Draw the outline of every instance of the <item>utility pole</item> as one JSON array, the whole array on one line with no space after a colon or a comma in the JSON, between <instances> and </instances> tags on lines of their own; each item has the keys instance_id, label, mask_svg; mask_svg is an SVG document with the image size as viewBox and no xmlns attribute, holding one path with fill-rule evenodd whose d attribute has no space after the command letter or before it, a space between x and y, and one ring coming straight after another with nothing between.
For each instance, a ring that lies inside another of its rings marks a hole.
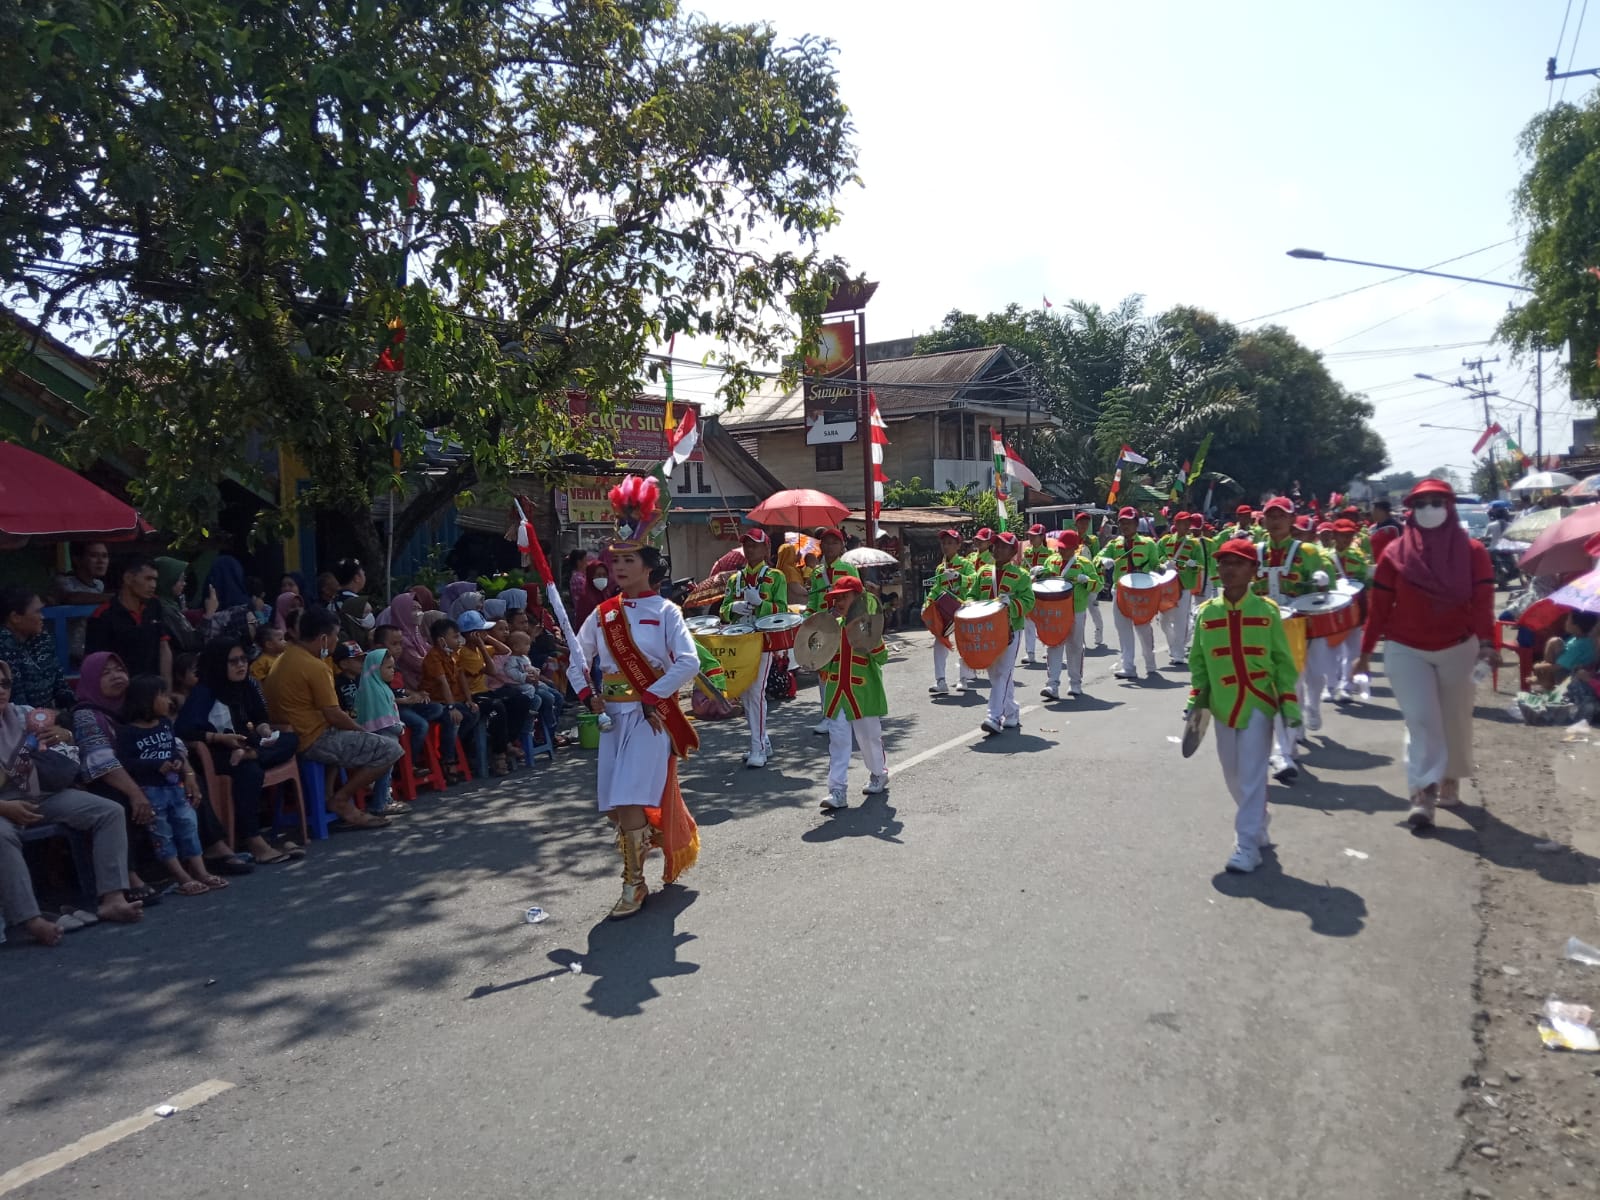
<instances>
[{"instance_id":1,"label":"utility pole","mask_svg":"<svg viewBox=\"0 0 1600 1200\"><path fill-rule=\"evenodd\" d=\"M1499 362L1499 356L1486 360L1480 357L1474 360L1462 360L1462 367L1475 373L1471 384L1458 379L1456 385L1465 388L1482 401L1485 431L1489 429L1493 423L1489 402L1491 395L1498 395L1498 391L1491 394L1486 385L1494 380L1492 373L1485 376L1483 370L1484 364ZM1492 498L1497 498L1500 488L1492 438L1487 448L1487 459L1489 471L1489 490Z\"/></svg>"},{"instance_id":2,"label":"utility pole","mask_svg":"<svg viewBox=\"0 0 1600 1200\"><path fill-rule=\"evenodd\" d=\"M1536 443L1535 470L1543 470L1542 433L1542 343L1536 342L1536 380L1535 427Z\"/></svg>"}]
</instances>

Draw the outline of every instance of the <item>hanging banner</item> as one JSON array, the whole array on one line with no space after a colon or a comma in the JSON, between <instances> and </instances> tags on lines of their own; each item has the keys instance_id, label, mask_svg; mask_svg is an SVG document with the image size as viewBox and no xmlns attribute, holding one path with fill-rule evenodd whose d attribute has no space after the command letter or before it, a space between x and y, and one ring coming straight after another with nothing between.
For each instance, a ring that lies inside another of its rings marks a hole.
<instances>
[{"instance_id":1,"label":"hanging banner","mask_svg":"<svg viewBox=\"0 0 1600 1200\"><path fill-rule=\"evenodd\" d=\"M710 516L708 522L712 537L716 540L723 541L736 542L740 539L741 523L738 517L728 516Z\"/></svg>"},{"instance_id":2,"label":"hanging banner","mask_svg":"<svg viewBox=\"0 0 1600 1200\"><path fill-rule=\"evenodd\" d=\"M858 383L856 379L856 321L851 319L821 326L817 351L804 359L803 402L807 445L854 443L858 437Z\"/></svg>"},{"instance_id":3,"label":"hanging banner","mask_svg":"<svg viewBox=\"0 0 1600 1200\"><path fill-rule=\"evenodd\" d=\"M620 481L620 477L574 477L568 487L556 491L556 508L562 525L567 526L582 524L602 524L614 520L608 496L610 488Z\"/></svg>"},{"instance_id":4,"label":"hanging banner","mask_svg":"<svg viewBox=\"0 0 1600 1200\"><path fill-rule=\"evenodd\" d=\"M640 396L631 401L616 403L604 414L582 393L568 393L569 413L574 423L580 425L596 424L609 437L613 459L624 471L649 472L668 458L671 448L666 427L666 398ZM686 418L685 410L695 411L696 406L676 400L677 419L681 424ZM703 446L696 445L685 461L699 462L704 460Z\"/></svg>"}]
</instances>

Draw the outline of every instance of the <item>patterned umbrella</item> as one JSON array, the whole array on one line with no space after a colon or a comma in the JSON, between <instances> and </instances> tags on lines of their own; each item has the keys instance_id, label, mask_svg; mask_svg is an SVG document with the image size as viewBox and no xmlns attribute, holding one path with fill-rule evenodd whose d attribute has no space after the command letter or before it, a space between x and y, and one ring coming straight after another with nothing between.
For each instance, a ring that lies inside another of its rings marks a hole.
<instances>
[{"instance_id":1,"label":"patterned umbrella","mask_svg":"<svg viewBox=\"0 0 1600 1200\"><path fill-rule=\"evenodd\" d=\"M1536 539L1519 563L1526 575L1557 575L1573 572L1587 571L1594 567L1594 555L1587 550L1587 543L1600 532L1600 505L1589 505L1572 512L1550 527Z\"/></svg>"},{"instance_id":2,"label":"patterned umbrella","mask_svg":"<svg viewBox=\"0 0 1600 1200\"><path fill-rule=\"evenodd\" d=\"M1600 568L1589 572L1552 594L1549 598L1553 603L1564 605L1576 610L1592 613L1600 614Z\"/></svg>"},{"instance_id":3,"label":"patterned umbrella","mask_svg":"<svg viewBox=\"0 0 1600 1200\"><path fill-rule=\"evenodd\" d=\"M1582 500L1600 498L1600 473L1596 473L1578 482L1563 492L1564 496Z\"/></svg>"},{"instance_id":4,"label":"patterned umbrella","mask_svg":"<svg viewBox=\"0 0 1600 1200\"><path fill-rule=\"evenodd\" d=\"M719 558L711 567L710 574L714 575L735 570L745 565L745 559L742 547L736 547Z\"/></svg>"},{"instance_id":5,"label":"patterned umbrella","mask_svg":"<svg viewBox=\"0 0 1600 1200\"><path fill-rule=\"evenodd\" d=\"M1554 508L1533 510L1519 515L1504 532L1503 536L1507 541L1531 544L1536 541L1539 535L1558 522L1571 510L1567 508Z\"/></svg>"}]
</instances>

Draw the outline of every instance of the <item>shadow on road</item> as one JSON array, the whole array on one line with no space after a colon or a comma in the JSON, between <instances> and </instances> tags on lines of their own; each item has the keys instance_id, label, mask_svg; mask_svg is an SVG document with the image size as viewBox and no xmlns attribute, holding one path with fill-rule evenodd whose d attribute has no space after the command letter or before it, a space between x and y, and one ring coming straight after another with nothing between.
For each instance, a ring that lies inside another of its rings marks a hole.
<instances>
[{"instance_id":1,"label":"shadow on road","mask_svg":"<svg viewBox=\"0 0 1600 1200\"><path fill-rule=\"evenodd\" d=\"M1212 879L1214 890L1230 898L1254 900L1272 908L1303 913L1310 919L1311 932L1330 937L1353 937L1363 930L1367 913L1366 903L1360 895L1342 886L1315 883L1285 874L1273 850L1263 851L1263 864L1251 875L1238 875L1220 872Z\"/></svg>"},{"instance_id":2,"label":"shadow on road","mask_svg":"<svg viewBox=\"0 0 1600 1200\"><path fill-rule=\"evenodd\" d=\"M841 810L832 810L824 814L822 823L801 834L802 841L814 844L820 844L848 838L874 838L894 844L903 844L904 823L898 819L896 808L889 804L885 796L864 797L864 804Z\"/></svg>"},{"instance_id":3,"label":"shadow on road","mask_svg":"<svg viewBox=\"0 0 1600 1200\"><path fill-rule=\"evenodd\" d=\"M1010 730L1001 735L985 736L980 732L977 736L981 739L972 746L973 751L984 754L1033 753L1049 749L1059 744L1056 740L1042 738L1028 733Z\"/></svg>"},{"instance_id":4,"label":"shadow on road","mask_svg":"<svg viewBox=\"0 0 1600 1200\"><path fill-rule=\"evenodd\" d=\"M1549 882L1566 885L1589 886L1600 884L1600 858L1566 847L1555 853L1541 852L1533 848L1546 840L1544 836L1531 834L1502 820L1484 807L1464 806L1453 810L1440 810L1441 819L1451 812L1467 824L1466 830L1451 824L1438 825L1422 834L1471 854L1477 854L1501 867L1534 872Z\"/></svg>"},{"instance_id":5,"label":"shadow on road","mask_svg":"<svg viewBox=\"0 0 1600 1200\"><path fill-rule=\"evenodd\" d=\"M1341 715L1361 720L1392 722L1403 721L1402 714L1395 708L1374 703L1356 703L1345 706L1339 710ZM1378 690L1374 689L1374 699L1378 699Z\"/></svg>"},{"instance_id":6,"label":"shadow on road","mask_svg":"<svg viewBox=\"0 0 1600 1200\"><path fill-rule=\"evenodd\" d=\"M1326 812L1353 811L1371 815L1386 812L1405 812L1409 807L1408 801L1373 784L1346 784L1317 780L1309 776L1302 763L1301 779L1295 786L1269 789L1270 804L1310 808Z\"/></svg>"},{"instance_id":7,"label":"shadow on road","mask_svg":"<svg viewBox=\"0 0 1600 1200\"><path fill-rule=\"evenodd\" d=\"M675 931L675 921L698 897L698 892L678 885L669 885L651 895L642 912L623 921L602 920L590 930L587 954L580 955L569 949L552 950L548 956L558 969L531 978L528 982L570 972L573 963L579 963L590 984L585 1008L603 1017L616 1018L640 1015L646 1002L661 995L655 981L699 972L699 964L678 961L679 948L696 939L694 934ZM518 985L500 985L496 990Z\"/></svg>"},{"instance_id":8,"label":"shadow on road","mask_svg":"<svg viewBox=\"0 0 1600 1200\"><path fill-rule=\"evenodd\" d=\"M1394 756L1374 753L1345 745L1329 735L1323 734L1319 741L1311 743L1313 750L1306 760L1321 770L1354 771L1392 764Z\"/></svg>"}]
</instances>

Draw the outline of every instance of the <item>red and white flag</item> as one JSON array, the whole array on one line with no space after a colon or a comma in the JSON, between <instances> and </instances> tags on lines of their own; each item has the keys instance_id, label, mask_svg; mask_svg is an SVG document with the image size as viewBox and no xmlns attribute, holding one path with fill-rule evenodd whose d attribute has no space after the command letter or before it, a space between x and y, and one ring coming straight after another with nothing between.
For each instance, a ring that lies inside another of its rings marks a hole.
<instances>
[{"instance_id":1,"label":"red and white flag","mask_svg":"<svg viewBox=\"0 0 1600 1200\"><path fill-rule=\"evenodd\" d=\"M997 469L1003 469L1005 477L1038 490L1042 490L1042 486L1038 478L1009 445L1004 443L998 431L992 429L992 438L993 452Z\"/></svg>"},{"instance_id":2,"label":"red and white flag","mask_svg":"<svg viewBox=\"0 0 1600 1200\"><path fill-rule=\"evenodd\" d=\"M884 447L889 444L886 424L883 420L874 393L869 392L869 410L870 446L874 485L872 515L875 520L880 515L888 480L883 466L884 458Z\"/></svg>"},{"instance_id":3,"label":"red and white flag","mask_svg":"<svg viewBox=\"0 0 1600 1200\"><path fill-rule=\"evenodd\" d=\"M700 436L696 410L691 407L684 407L677 417L675 426L667 431L669 454L663 465L663 473L670 477L677 469L688 461L698 444Z\"/></svg>"},{"instance_id":4,"label":"red and white flag","mask_svg":"<svg viewBox=\"0 0 1600 1200\"><path fill-rule=\"evenodd\" d=\"M1122 449L1118 460L1140 465L1147 465L1149 461L1148 458L1134 451L1125 444Z\"/></svg>"},{"instance_id":5,"label":"red and white flag","mask_svg":"<svg viewBox=\"0 0 1600 1200\"><path fill-rule=\"evenodd\" d=\"M1053 308L1053 304L1049 300L1047 296L1042 296L1043 304L1044 308L1047 309Z\"/></svg>"},{"instance_id":6,"label":"red and white flag","mask_svg":"<svg viewBox=\"0 0 1600 1200\"><path fill-rule=\"evenodd\" d=\"M1497 423L1491 423L1487 429L1482 433L1472 448L1471 453L1476 456L1493 437L1503 432L1502 427Z\"/></svg>"}]
</instances>

